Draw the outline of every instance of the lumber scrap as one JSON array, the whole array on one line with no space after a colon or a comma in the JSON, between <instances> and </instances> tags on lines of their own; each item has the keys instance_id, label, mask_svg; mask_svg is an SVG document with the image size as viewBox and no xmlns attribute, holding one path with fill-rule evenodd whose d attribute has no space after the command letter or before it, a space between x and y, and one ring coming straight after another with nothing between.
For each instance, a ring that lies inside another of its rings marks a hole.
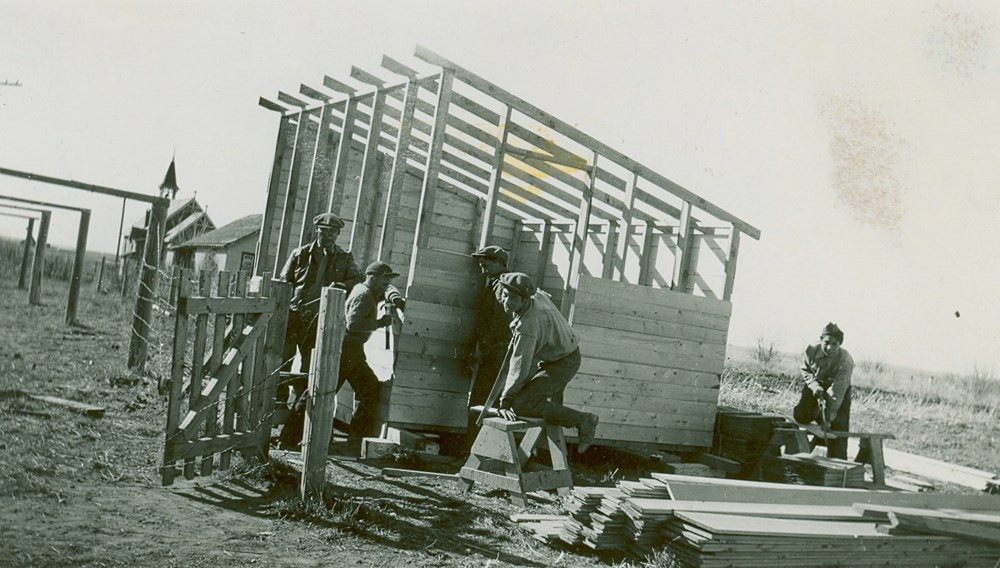
<instances>
[{"instance_id":1,"label":"lumber scrap","mask_svg":"<svg viewBox=\"0 0 1000 568\"><path fill-rule=\"evenodd\" d=\"M885 465L891 469L919 476L923 478L950 483L982 491L989 492L990 483L995 477L994 473L956 464L950 463L919 455L887 448L883 450Z\"/></svg>"},{"instance_id":2,"label":"lumber scrap","mask_svg":"<svg viewBox=\"0 0 1000 568\"><path fill-rule=\"evenodd\" d=\"M70 410L90 417L97 418L103 417L105 412L105 408L63 398L52 396L27 393L21 393L31 399L57 406L69 409Z\"/></svg>"},{"instance_id":3,"label":"lumber scrap","mask_svg":"<svg viewBox=\"0 0 1000 568\"><path fill-rule=\"evenodd\" d=\"M383 477L422 477L420 476L435 477L453 480L460 480L459 476L456 474L452 474L420 470L416 470L400 468L384 468L380 471Z\"/></svg>"},{"instance_id":4,"label":"lumber scrap","mask_svg":"<svg viewBox=\"0 0 1000 568\"><path fill-rule=\"evenodd\" d=\"M887 532L894 535L897 530L903 531L903 534L919 533L955 537L960 539L981 542L1000 547L1000 528L973 522L941 518L931 515L926 515L922 512L906 513L899 511L889 511L888 515L891 525ZM887 525L880 525L880 530Z\"/></svg>"},{"instance_id":5,"label":"lumber scrap","mask_svg":"<svg viewBox=\"0 0 1000 568\"><path fill-rule=\"evenodd\" d=\"M651 473L653 478L666 484L673 499L757 503L813 504L818 505L851 505L855 503L867 503L911 507L937 508L941 507L985 511L1000 511L1000 496L980 495L960 495L921 493L910 493L880 490L865 490L797 485L727 479L693 477L659 473Z\"/></svg>"}]
</instances>

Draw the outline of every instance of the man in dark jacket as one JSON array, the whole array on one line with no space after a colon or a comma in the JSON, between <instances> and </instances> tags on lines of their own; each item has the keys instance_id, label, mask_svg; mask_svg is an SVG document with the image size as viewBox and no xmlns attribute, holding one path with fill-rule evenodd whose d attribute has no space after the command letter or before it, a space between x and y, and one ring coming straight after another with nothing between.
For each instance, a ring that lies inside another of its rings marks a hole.
<instances>
[{"instance_id":1,"label":"man in dark jacket","mask_svg":"<svg viewBox=\"0 0 1000 568\"><path fill-rule=\"evenodd\" d=\"M301 357L300 371L307 374L316 338L320 294L323 287L332 286L343 288L349 293L354 286L365 278L358 268L351 252L342 249L335 243L345 223L333 213L323 213L313 218L317 238L309 244L298 248L292 252L281 273L280 278L290 283L293 289L283 357L283 371L289 371L297 350Z\"/></svg>"},{"instance_id":2,"label":"man in dark jacket","mask_svg":"<svg viewBox=\"0 0 1000 568\"><path fill-rule=\"evenodd\" d=\"M470 391L469 406L484 405L501 369L511 337L510 324L511 317L504 309L499 299L500 291L498 280L500 275L507 272L508 254L502 247L488 246L475 252L471 256L477 260L484 278L483 284L476 302L472 351L478 350L478 368ZM475 425L478 415L470 414L468 429L468 441L470 446L478 431Z\"/></svg>"}]
</instances>

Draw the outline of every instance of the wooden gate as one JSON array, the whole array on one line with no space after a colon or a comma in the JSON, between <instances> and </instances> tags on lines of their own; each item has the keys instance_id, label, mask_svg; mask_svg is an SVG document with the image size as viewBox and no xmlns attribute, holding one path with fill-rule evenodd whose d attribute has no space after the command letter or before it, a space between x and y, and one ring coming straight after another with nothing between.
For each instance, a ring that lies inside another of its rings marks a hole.
<instances>
[{"instance_id":1,"label":"wooden gate","mask_svg":"<svg viewBox=\"0 0 1000 568\"><path fill-rule=\"evenodd\" d=\"M239 449L244 456L267 457L274 407L274 397L279 377L291 290L287 283L266 278L262 280L259 292L248 293L247 273L239 272L234 280L228 271L218 272L215 295L211 293L211 273L201 270L196 286L192 281L193 271L185 270L181 278L178 291L163 466L161 470L163 485L169 485L181 472L189 480L197 474L208 475L215 469L229 469L232 451ZM188 332L193 322L193 336Z\"/></svg>"}]
</instances>

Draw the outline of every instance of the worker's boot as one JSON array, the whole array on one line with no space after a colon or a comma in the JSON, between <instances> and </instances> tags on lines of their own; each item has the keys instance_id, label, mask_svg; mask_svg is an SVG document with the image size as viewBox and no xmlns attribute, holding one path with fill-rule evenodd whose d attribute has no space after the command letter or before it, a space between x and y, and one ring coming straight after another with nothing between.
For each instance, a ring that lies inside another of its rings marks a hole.
<instances>
[{"instance_id":1,"label":"worker's boot","mask_svg":"<svg viewBox=\"0 0 1000 568\"><path fill-rule=\"evenodd\" d=\"M596 429L600 418L596 414L590 413L585 413L581 423L577 426L578 440L577 453L583 453L588 449L592 443L596 434Z\"/></svg>"}]
</instances>

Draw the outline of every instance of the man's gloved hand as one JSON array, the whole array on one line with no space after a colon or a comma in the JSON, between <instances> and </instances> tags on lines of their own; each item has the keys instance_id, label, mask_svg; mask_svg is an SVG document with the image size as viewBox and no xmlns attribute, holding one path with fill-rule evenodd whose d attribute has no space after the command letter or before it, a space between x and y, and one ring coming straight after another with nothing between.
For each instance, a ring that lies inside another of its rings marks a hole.
<instances>
[{"instance_id":1,"label":"man's gloved hand","mask_svg":"<svg viewBox=\"0 0 1000 568\"><path fill-rule=\"evenodd\" d=\"M391 325L393 320L393 316L388 313L380 317L376 322L377 327L379 328Z\"/></svg>"}]
</instances>

